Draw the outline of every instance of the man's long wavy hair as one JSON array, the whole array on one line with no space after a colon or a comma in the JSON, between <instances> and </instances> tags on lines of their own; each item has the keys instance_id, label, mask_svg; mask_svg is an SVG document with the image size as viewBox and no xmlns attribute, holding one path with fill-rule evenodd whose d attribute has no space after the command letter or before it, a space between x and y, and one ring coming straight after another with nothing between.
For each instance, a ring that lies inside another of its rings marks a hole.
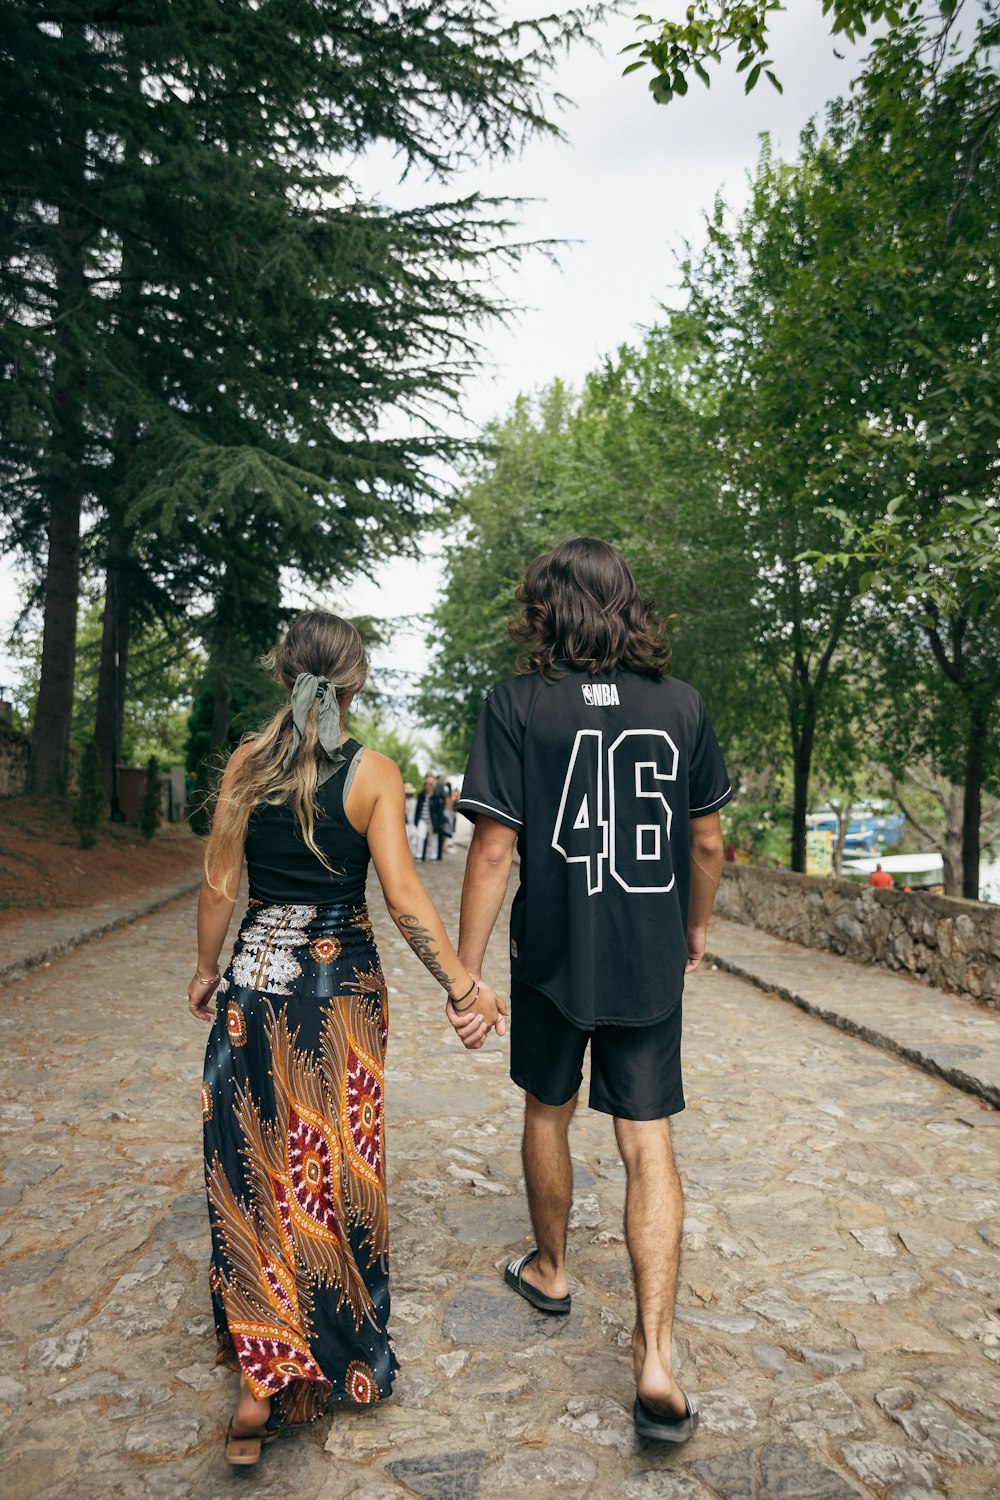
<instances>
[{"instance_id":1,"label":"man's long wavy hair","mask_svg":"<svg viewBox=\"0 0 1000 1500\"><path fill-rule=\"evenodd\" d=\"M205 854L205 870L209 885L231 897L236 893L227 889L244 843L250 815L257 804L292 804L305 844L328 869L332 868L315 841L315 810L318 768L323 753L318 738L318 698L309 711L301 744L288 772L283 768L292 732L290 701L256 734L247 736L235 754L240 757L233 775L225 781L220 793ZM358 692L368 677L369 663L368 651L353 624L331 613L312 609L294 618L274 648L262 660L262 665L289 695L300 672L325 677L335 687L339 703Z\"/></svg>"},{"instance_id":2,"label":"man's long wavy hair","mask_svg":"<svg viewBox=\"0 0 1000 1500\"><path fill-rule=\"evenodd\" d=\"M517 595L523 614L507 626L511 639L527 648L517 661L520 672L537 672L549 684L564 675L563 668L595 674L626 669L654 678L669 672L671 653L662 622L655 617L653 599L642 597L625 559L613 545L593 537L574 537L529 563Z\"/></svg>"}]
</instances>

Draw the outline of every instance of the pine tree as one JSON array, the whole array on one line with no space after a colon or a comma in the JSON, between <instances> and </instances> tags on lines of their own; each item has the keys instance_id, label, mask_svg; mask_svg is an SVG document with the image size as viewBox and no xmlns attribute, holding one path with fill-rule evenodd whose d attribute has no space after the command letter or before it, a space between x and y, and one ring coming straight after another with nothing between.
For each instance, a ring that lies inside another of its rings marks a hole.
<instances>
[{"instance_id":1,"label":"pine tree","mask_svg":"<svg viewBox=\"0 0 1000 1500\"><path fill-rule=\"evenodd\" d=\"M535 132L551 132L542 89L554 47L581 34L587 18L578 12L521 26L503 21L488 0L471 9L452 0L370 6L366 0L187 0L114 6L87 0L71 9L43 0L6 0L0 88L15 126L0 139L0 294L8 313L0 339L0 472L10 519L6 540L36 565L44 604L43 668L31 775L37 791L56 791L65 779L83 518L90 517L86 552L116 581L108 596L98 733L109 772L116 697L121 713L132 615L171 618L195 597L221 599L245 537L271 540L270 566L289 565L328 584L408 544L439 494L441 465L457 452L439 426L476 354L476 328L503 308L485 271L503 248L509 226L504 207L475 196L397 211L364 201L345 174L343 162L375 141L389 142L402 162L444 180L472 154L504 155ZM390 410L414 435L383 438Z\"/></svg>"},{"instance_id":2,"label":"pine tree","mask_svg":"<svg viewBox=\"0 0 1000 1500\"><path fill-rule=\"evenodd\" d=\"M161 797L159 765L156 756L151 756L147 763L144 791L140 811L140 828L144 838L149 841L153 838L161 822Z\"/></svg>"},{"instance_id":3,"label":"pine tree","mask_svg":"<svg viewBox=\"0 0 1000 1500\"><path fill-rule=\"evenodd\" d=\"M84 747L78 774L78 789L72 812L72 823L79 833L80 848L92 848L97 842L96 831L101 821L107 815L107 804L101 778L99 754L96 740L89 738Z\"/></svg>"}]
</instances>

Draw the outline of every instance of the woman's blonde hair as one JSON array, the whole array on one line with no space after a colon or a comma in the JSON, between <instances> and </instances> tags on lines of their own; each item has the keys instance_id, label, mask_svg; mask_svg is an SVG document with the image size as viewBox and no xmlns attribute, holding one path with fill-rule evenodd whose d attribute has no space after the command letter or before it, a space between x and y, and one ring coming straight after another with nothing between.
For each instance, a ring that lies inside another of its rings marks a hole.
<instances>
[{"instance_id":1,"label":"woman's blonde hair","mask_svg":"<svg viewBox=\"0 0 1000 1500\"><path fill-rule=\"evenodd\" d=\"M318 736L318 697L306 717L301 743L288 771L284 767L293 732L290 701L256 734L245 738L238 767L220 794L205 854L205 873L210 886L230 896L227 886L238 851L242 848L250 816L256 804L292 804L306 845L328 869L332 868L315 841L315 804L318 772L324 755ZM356 694L366 682L369 668L368 651L353 624L322 609L304 612L291 621L278 643L261 661L274 680L290 694L302 672L327 679L336 692L338 703Z\"/></svg>"}]
</instances>

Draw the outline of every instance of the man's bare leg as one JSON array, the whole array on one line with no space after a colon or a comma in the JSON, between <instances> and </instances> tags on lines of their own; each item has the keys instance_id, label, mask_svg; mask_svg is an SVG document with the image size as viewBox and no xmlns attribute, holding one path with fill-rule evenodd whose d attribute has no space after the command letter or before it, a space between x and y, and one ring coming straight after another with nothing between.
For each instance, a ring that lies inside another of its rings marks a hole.
<instances>
[{"instance_id":1,"label":"man's bare leg","mask_svg":"<svg viewBox=\"0 0 1000 1500\"><path fill-rule=\"evenodd\" d=\"M676 1294L683 1209L682 1190L673 1155L668 1120L632 1121L615 1119L615 1130L627 1177L625 1213L626 1242L632 1264L637 1305L637 1319L632 1341L636 1388L644 1403L655 1411L674 1416L685 1416L686 1404L672 1371L671 1337Z\"/></svg>"},{"instance_id":2,"label":"man's bare leg","mask_svg":"<svg viewBox=\"0 0 1000 1500\"><path fill-rule=\"evenodd\" d=\"M521 1272L521 1278L550 1298L565 1298L569 1291L565 1268L567 1227L572 1198L572 1166L569 1149L568 1129L577 1105L577 1095L562 1106L547 1106L528 1093L525 1097L525 1114L522 1155L529 1210L539 1254Z\"/></svg>"}]
</instances>

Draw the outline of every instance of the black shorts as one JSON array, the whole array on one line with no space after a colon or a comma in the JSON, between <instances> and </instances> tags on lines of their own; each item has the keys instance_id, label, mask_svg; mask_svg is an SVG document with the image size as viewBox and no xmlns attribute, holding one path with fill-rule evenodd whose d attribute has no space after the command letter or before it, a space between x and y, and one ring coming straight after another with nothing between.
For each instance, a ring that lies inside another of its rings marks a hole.
<instances>
[{"instance_id":1,"label":"black shorts","mask_svg":"<svg viewBox=\"0 0 1000 1500\"><path fill-rule=\"evenodd\" d=\"M545 1105L561 1106L574 1097L582 1082L582 1064L587 1045L591 1044L590 1108L622 1119L651 1121L678 1113L685 1108L681 1071L682 1004L663 1020L646 1026L599 1025L591 1032L575 1026L546 995L526 985L511 986L511 1079Z\"/></svg>"}]
</instances>

